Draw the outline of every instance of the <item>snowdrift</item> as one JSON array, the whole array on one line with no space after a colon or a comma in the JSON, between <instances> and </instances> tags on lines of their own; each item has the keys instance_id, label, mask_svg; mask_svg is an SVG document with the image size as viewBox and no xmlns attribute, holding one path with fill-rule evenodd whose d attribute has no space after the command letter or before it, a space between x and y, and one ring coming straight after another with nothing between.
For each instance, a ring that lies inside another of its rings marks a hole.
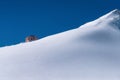
<instances>
[{"instance_id":1,"label":"snowdrift","mask_svg":"<svg viewBox=\"0 0 120 80\"><path fill-rule=\"evenodd\" d=\"M97 19L96 20L85 24L76 29L71 30L44 38L36 41L25 43L23 43L16 45L5 47L0 48L0 80L120 80L120 11L116 9L105 15Z\"/></svg>"}]
</instances>

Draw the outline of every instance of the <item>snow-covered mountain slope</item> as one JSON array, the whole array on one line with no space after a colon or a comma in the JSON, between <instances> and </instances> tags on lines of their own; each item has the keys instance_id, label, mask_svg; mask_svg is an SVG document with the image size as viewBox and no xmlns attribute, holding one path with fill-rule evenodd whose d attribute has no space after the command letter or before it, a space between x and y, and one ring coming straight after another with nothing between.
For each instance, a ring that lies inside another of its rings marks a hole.
<instances>
[{"instance_id":1,"label":"snow-covered mountain slope","mask_svg":"<svg viewBox=\"0 0 120 80\"><path fill-rule=\"evenodd\" d=\"M6 47L0 48L0 80L120 80L120 11L116 9L105 15L105 16L101 17L94 21L85 24L76 29L75 29L58 34L54 35L35 41L26 43L22 43L17 45Z\"/></svg>"}]
</instances>

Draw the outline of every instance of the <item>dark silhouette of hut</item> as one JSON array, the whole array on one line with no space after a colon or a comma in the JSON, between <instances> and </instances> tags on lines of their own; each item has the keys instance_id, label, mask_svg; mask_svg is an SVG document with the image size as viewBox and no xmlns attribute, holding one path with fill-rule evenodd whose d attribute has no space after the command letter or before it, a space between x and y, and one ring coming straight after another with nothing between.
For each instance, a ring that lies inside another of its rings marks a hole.
<instances>
[{"instance_id":1,"label":"dark silhouette of hut","mask_svg":"<svg viewBox=\"0 0 120 80\"><path fill-rule=\"evenodd\" d=\"M25 42L29 42L34 41L39 39L35 36L33 35L29 35L31 36L26 37Z\"/></svg>"}]
</instances>

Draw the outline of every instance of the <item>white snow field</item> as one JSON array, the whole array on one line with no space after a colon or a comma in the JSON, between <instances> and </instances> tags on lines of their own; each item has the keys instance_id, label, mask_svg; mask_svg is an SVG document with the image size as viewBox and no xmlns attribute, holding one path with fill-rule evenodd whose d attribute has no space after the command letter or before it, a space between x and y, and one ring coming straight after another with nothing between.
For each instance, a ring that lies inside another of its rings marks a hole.
<instances>
[{"instance_id":1,"label":"white snow field","mask_svg":"<svg viewBox=\"0 0 120 80\"><path fill-rule=\"evenodd\" d=\"M14 45L13 46L3 47L0 48L0 80L120 80L120 11L116 9L94 21L85 24L76 29L71 30L47 37L36 41Z\"/></svg>"}]
</instances>

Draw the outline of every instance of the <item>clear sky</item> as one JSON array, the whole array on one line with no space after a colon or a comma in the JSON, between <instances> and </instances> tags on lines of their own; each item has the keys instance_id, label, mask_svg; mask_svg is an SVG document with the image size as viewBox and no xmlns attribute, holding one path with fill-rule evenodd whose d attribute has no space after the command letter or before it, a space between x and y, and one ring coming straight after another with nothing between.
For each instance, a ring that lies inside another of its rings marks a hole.
<instances>
[{"instance_id":1,"label":"clear sky","mask_svg":"<svg viewBox=\"0 0 120 80\"><path fill-rule=\"evenodd\" d=\"M85 23L95 19L105 14L114 9L120 9L120 0L0 0L0 41L0 46L4 46L13 45L19 43L24 42L25 37L32 34L37 36L40 38L46 37L47 36L65 31L76 28Z\"/></svg>"}]
</instances>

